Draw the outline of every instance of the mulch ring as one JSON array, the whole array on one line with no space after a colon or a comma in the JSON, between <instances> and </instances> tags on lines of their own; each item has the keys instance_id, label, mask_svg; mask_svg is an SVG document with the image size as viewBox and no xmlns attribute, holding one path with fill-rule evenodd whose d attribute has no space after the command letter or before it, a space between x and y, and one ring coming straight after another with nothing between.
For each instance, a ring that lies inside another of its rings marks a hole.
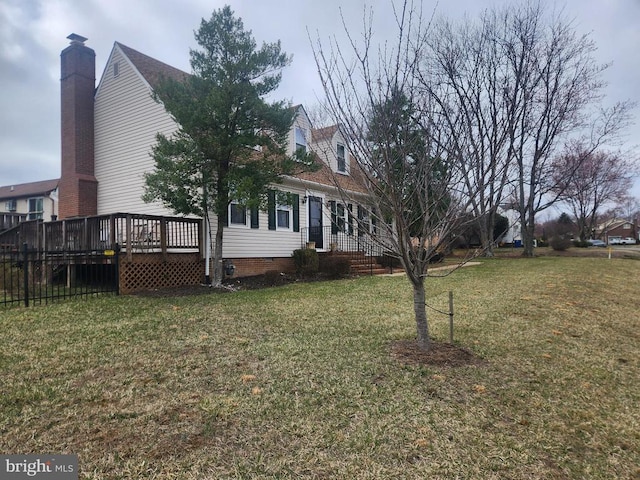
<instances>
[{"instance_id":1,"label":"mulch ring","mask_svg":"<svg viewBox=\"0 0 640 480\"><path fill-rule=\"evenodd\" d=\"M482 366L488 362L465 348L453 344L437 342L432 340L429 351L424 351L419 348L415 340L402 340L394 342L391 346L391 355L401 363L409 365L422 365L444 367L458 367L472 365Z\"/></svg>"}]
</instances>

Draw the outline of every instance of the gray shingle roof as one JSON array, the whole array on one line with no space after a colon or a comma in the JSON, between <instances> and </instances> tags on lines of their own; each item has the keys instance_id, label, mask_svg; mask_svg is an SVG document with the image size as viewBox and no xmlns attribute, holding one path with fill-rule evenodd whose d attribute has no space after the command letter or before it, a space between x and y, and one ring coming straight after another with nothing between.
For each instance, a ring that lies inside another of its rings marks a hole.
<instances>
[{"instance_id":1,"label":"gray shingle roof","mask_svg":"<svg viewBox=\"0 0 640 480\"><path fill-rule=\"evenodd\" d=\"M118 42L115 42L130 60L151 86L152 88L156 88L162 78L169 78L178 81L183 81L190 76L189 74L181 70L171 66L137 51Z\"/></svg>"},{"instance_id":2,"label":"gray shingle roof","mask_svg":"<svg viewBox=\"0 0 640 480\"><path fill-rule=\"evenodd\" d=\"M46 180L6 186L0 186L0 200L46 195L57 188L59 179L54 179L50 180Z\"/></svg>"}]
</instances>

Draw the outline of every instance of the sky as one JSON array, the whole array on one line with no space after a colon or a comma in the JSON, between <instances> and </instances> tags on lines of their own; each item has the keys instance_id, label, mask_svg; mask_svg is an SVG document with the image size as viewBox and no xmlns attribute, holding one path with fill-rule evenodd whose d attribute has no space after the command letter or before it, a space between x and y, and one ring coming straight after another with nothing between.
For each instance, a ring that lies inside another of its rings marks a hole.
<instances>
[{"instance_id":1,"label":"sky","mask_svg":"<svg viewBox=\"0 0 640 480\"><path fill-rule=\"evenodd\" d=\"M73 32L88 38L86 45L96 51L96 76L98 82L115 41L183 70L189 72L189 48L198 48L193 35L203 18L208 20L213 10L228 4L252 32L258 43L280 40L284 51L293 55L293 63L285 70L276 98L311 107L323 96L309 37L325 41L334 36L340 42L344 41L343 17L351 33L360 34L365 10L373 9L374 30L381 40L392 38L394 31L393 9L391 0L213 0L0 0L0 186L57 178L60 174L60 53L69 43L67 36ZM579 33L589 33L597 45L596 60L601 63L612 63L605 73L607 102L640 99L640 0L547 0L550 8L562 8ZM465 15L475 18L483 9L508 2L502 0L415 0L425 10L456 20ZM638 122L627 130L626 148L640 144L640 106L633 112ZM640 199L640 177L631 193Z\"/></svg>"}]
</instances>

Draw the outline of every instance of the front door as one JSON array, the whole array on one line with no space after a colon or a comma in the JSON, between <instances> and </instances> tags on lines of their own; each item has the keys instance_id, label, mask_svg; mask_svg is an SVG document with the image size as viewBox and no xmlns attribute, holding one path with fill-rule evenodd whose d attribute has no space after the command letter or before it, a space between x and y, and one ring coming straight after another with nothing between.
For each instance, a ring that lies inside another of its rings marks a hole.
<instances>
[{"instance_id":1,"label":"front door","mask_svg":"<svg viewBox=\"0 0 640 480\"><path fill-rule=\"evenodd\" d=\"M322 216L322 198L310 196L308 199L309 214L309 238L308 240L315 243L317 249L323 249L323 239Z\"/></svg>"}]
</instances>

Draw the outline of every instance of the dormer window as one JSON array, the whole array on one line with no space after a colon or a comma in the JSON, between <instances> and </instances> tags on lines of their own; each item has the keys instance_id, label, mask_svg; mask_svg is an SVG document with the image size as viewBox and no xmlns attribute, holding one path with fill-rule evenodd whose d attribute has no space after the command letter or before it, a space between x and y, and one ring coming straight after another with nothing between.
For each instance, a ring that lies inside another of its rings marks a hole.
<instances>
[{"instance_id":1,"label":"dormer window","mask_svg":"<svg viewBox=\"0 0 640 480\"><path fill-rule=\"evenodd\" d=\"M346 164L345 149L344 145L338 143L337 148L337 168L338 172L345 173L346 173Z\"/></svg>"},{"instance_id":2,"label":"dormer window","mask_svg":"<svg viewBox=\"0 0 640 480\"><path fill-rule=\"evenodd\" d=\"M306 131L303 128L295 127L295 151L302 150L305 154L307 151Z\"/></svg>"}]
</instances>

